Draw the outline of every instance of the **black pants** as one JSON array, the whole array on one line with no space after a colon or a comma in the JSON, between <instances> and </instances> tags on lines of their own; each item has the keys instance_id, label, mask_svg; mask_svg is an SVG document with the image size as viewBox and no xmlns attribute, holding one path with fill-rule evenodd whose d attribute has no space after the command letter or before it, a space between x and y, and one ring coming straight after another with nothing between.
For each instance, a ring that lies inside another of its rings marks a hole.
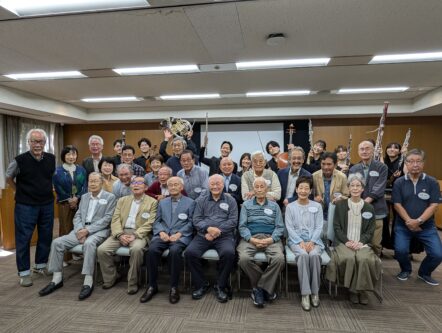
<instances>
[{"instance_id":1,"label":"black pants","mask_svg":"<svg viewBox=\"0 0 442 333\"><path fill-rule=\"evenodd\" d=\"M158 266L161 260L162 255L165 250L169 249L168 261L170 277L170 287L178 287L179 283L180 274L182 269L183 262L182 253L186 246L186 245L179 241L175 242L165 242L160 239L154 239L151 243L148 250L147 255L147 262L149 274L149 286L157 288Z\"/></svg>"},{"instance_id":2,"label":"black pants","mask_svg":"<svg viewBox=\"0 0 442 333\"><path fill-rule=\"evenodd\" d=\"M217 283L220 288L224 288L228 285L227 281L236 261L235 242L234 236L232 235L224 235L212 241L208 241L202 235L197 235L188 246L185 253L186 262L192 275L193 284L196 289L200 288L204 285L206 280L204 275L201 256L209 249L215 249L218 253L220 260L218 264L218 274Z\"/></svg>"}]
</instances>

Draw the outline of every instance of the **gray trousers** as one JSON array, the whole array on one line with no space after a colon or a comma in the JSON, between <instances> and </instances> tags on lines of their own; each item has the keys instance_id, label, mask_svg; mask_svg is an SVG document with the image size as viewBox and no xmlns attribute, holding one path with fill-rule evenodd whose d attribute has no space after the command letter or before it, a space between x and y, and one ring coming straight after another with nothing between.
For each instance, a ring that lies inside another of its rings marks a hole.
<instances>
[{"instance_id":1,"label":"gray trousers","mask_svg":"<svg viewBox=\"0 0 442 333\"><path fill-rule=\"evenodd\" d=\"M103 278L104 285L112 285L117 278L117 271L114 260L114 256L117 249L122 246L119 240L111 236L103 244L99 246L97 253ZM138 286L138 276L143 260L144 253L143 249L147 246L147 239L136 239L129 244L130 252L128 278L128 287Z\"/></svg>"},{"instance_id":2,"label":"gray trousers","mask_svg":"<svg viewBox=\"0 0 442 333\"><path fill-rule=\"evenodd\" d=\"M298 271L298 278L300 285L301 295L304 296L313 294L314 295L318 295L320 286L321 260L320 256L322 252L322 248L316 245L312 251L308 253L298 245L294 244L291 248L295 255Z\"/></svg>"},{"instance_id":3,"label":"gray trousers","mask_svg":"<svg viewBox=\"0 0 442 333\"><path fill-rule=\"evenodd\" d=\"M55 272L62 272L63 266L64 252L80 244L73 230L70 233L54 240L51 245L51 249L49 259L48 271L52 273ZM83 245L83 254L84 258L83 263L82 274L89 275L93 275L95 267L97 247L107 238L93 234L87 237Z\"/></svg>"},{"instance_id":4,"label":"gray trousers","mask_svg":"<svg viewBox=\"0 0 442 333\"><path fill-rule=\"evenodd\" d=\"M279 275L285 264L285 258L283 252L283 246L281 241L270 245L264 249L259 249L242 239L237 248L239 259L239 265L249 278L253 288L259 287L267 291L268 293L273 294L275 285ZM259 251L263 251L267 256L269 263L264 272L260 266L253 261L254 255Z\"/></svg>"}]
</instances>

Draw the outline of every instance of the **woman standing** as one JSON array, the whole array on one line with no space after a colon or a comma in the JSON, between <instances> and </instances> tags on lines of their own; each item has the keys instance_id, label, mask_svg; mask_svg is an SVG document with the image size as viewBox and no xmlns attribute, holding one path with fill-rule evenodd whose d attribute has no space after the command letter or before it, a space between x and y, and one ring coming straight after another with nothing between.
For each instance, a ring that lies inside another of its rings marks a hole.
<instances>
[{"instance_id":1,"label":"woman standing","mask_svg":"<svg viewBox=\"0 0 442 333\"><path fill-rule=\"evenodd\" d=\"M322 205L309 199L313 185L312 179L308 177L299 177L296 182L296 192L298 196L297 200L291 203L286 207L285 220L286 226L288 233L288 242L290 249L294 252L296 260L302 298L301 305L304 311L308 311L313 307L319 307L319 295L321 264L321 254L324 248L324 245L321 239L321 234L323 226L323 218Z\"/></svg>"},{"instance_id":2,"label":"woman standing","mask_svg":"<svg viewBox=\"0 0 442 333\"><path fill-rule=\"evenodd\" d=\"M354 304L360 303L367 306L368 300L367 291L374 291L376 284L380 277L381 271L381 264L372 249L370 242L373 236L375 227L375 215L374 208L361 198L365 185L365 181L362 175L358 173L349 175L347 183L350 194L350 199L340 201L336 205L334 220L335 242L336 247L332 253L331 260L326 273L327 279L333 282L337 282L350 290L350 301Z\"/></svg>"},{"instance_id":3,"label":"woman standing","mask_svg":"<svg viewBox=\"0 0 442 333\"><path fill-rule=\"evenodd\" d=\"M240 159L239 163L241 167L241 171L237 172L238 177L242 177L243 173L244 173L249 170L250 170L251 166L251 154L249 153L243 153L240 158Z\"/></svg>"},{"instance_id":4,"label":"woman standing","mask_svg":"<svg viewBox=\"0 0 442 333\"><path fill-rule=\"evenodd\" d=\"M114 175L116 168L116 163L114 158L112 157L103 157L100 161L98 167L102 175L103 179L103 189L108 192L112 193L113 184L119 179Z\"/></svg>"},{"instance_id":5,"label":"woman standing","mask_svg":"<svg viewBox=\"0 0 442 333\"><path fill-rule=\"evenodd\" d=\"M347 164L348 162L347 158L348 154L348 152L347 147L346 147L342 145L338 145L335 150L335 152L337 156L338 161L337 162L336 169L342 172L347 175L349 170L353 165L354 164Z\"/></svg>"},{"instance_id":6,"label":"woman standing","mask_svg":"<svg viewBox=\"0 0 442 333\"><path fill-rule=\"evenodd\" d=\"M164 160L162 156L158 154L157 155L151 156L149 159L151 172L147 173L144 177L147 184L149 187L154 181L158 180L158 173L159 169L163 166L163 162Z\"/></svg>"}]
</instances>

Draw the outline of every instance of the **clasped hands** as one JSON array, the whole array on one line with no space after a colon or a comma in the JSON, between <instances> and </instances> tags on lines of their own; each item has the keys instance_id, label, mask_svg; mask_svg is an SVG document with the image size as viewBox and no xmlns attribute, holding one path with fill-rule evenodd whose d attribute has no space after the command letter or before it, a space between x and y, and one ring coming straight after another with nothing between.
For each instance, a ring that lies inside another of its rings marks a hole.
<instances>
[{"instance_id":1,"label":"clasped hands","mask_svg":"<svg viewBox=\"0 0 442 333\"><path fill-rule=\"evenodd\" d=\"M361 249L364 245L363 243L350 240L345 243L346 247L350 248L351 249L356 251L357 250Z\"/></svg>"},{"instance_id":2,"label":"clasped hands","mask_svg":"<svg viewBox=\"0 0 442 333\"><path fill-rule=\"evenodd\" d=\"M77 240L78 240L80 244L82 244L84 243L86 239L89 234L89 233L88 229L84 228L83 228L79 230L78 230L76 234Z\"/></svg>"},{"instance_id":3,"label":"clasped hands","mask_svg":"<svg viewBox=\"0 0 442 333\"><path fill-rule=\"evenodd\" d=\"M161 240L165 242L175 242L181 238L182 234L179 232L178 232L174 234L169 236L168 234L164 232L160 232L159 235Z\"/></svg>"},{"instance_id":4,"label":"clasped hands","mask_svg":"<svg viewBox=\"0 0 442 333\"><path fill-rule=\"evenodd\" d=\"M309 253L314 249L315 245L315 243L311 241L305 242L303 241L298 244L298 245L308 253Z\"/></svg>"},{"instance_id":5,"label":"clasped hands","mask_svg":"<svg viewBox=\"0 0 442 333\"><path fill-rule=\"evenodd\" d=\"M412 232L417 232L423 230L420 227L420 222L416 219L410 219L405 222L405 223L409 230L414 231Z\"/></svg>"},{"instance_id":6,"label":"clasped hands","mask_svg":"<svg viewBox=\"0 0 442 333\"><path fill-rule=\"evenodd\" d=\"M211 241L212 241L217 238L221 235L221 231L219 228L215 227L209 227L207 228L207 232L205 235L206 240Z\"/></svg>"},{"instance_id":7,"label":"clasped hands","mask_svg":"<svg viewBox=\"0 0 442 333\"><path fill-rule=\"evenodd\" d=\"M265 248L272 244L273 243L273 239L270 237L262 239L257 238L253 237L251 238L250 238L249 242L258 248Z\"/></svg>"},{"instance_id":8,"label":"clasped hands","mask_svg":"<svg viewBox=\"0 0 442 333\"><path fill-rule=\"evenodd\" d=\"M121 234L118 239L120 242L122 246L130 246L128 245L136 239L136 238L134 234Z\"/></svg>"}]
</instances>

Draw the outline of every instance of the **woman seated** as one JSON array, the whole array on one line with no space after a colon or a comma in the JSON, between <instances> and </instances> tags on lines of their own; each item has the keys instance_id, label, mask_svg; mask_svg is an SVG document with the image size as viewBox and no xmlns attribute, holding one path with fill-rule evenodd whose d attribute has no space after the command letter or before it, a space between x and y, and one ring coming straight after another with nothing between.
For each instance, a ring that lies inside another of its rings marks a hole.
<instances>
[{"instance_id":1,"label":"woman seated","mask_svg":"<svg viewBox=\"0 0 442 333\"><path fill-rule=\"evenodd\" d=\"M368 297L366 291L374 291L376 284L380 277L381 269L380 262L372 250L370 242L373 236L375 225L375 215L374 208L369 204L362 200L361 195L364 190L365 180L361 174L357 173L349 175L347 183L350 194L350 199L340 201L336 205L334 220L335 242L335 251L332 252L331 261L328 267L326 274L327 279L340 284L349 289L350 295L350 301L354 304L368 304Z\"/></svg>"},{"instance_id":2,"label":"woman seated","mask_svg":"<svg viewBox=\"0 0 442 333\"><path fill-rule=\"evenodd\" d=\"M298 269L298 276L302 297L301 306L306 311L311 310L311 304L314 308L319 306L319 295L321 264L321 254L324 248L324 244L320 238L323 226L323 213L321 204L315 201L309 200L313 185L312 179L307 177L299 177L296 182L296 192L298 196L297 200L291 203L286 207L285 220L286 226L288 233L288 243L295 256Z\"/></svg>"},{"instance_id":3,"label":"woman seated","mask_svg":"<svg viewBox=\"0 0 442 333\"><path fill-rule=\"evenodd\" d=\"M103 178L103 190L112 193L113 184L119 179L114 175L116 170L116 163L114 157L103 157L100 161L98 167Z\"/></svg>"}]
</instances>

